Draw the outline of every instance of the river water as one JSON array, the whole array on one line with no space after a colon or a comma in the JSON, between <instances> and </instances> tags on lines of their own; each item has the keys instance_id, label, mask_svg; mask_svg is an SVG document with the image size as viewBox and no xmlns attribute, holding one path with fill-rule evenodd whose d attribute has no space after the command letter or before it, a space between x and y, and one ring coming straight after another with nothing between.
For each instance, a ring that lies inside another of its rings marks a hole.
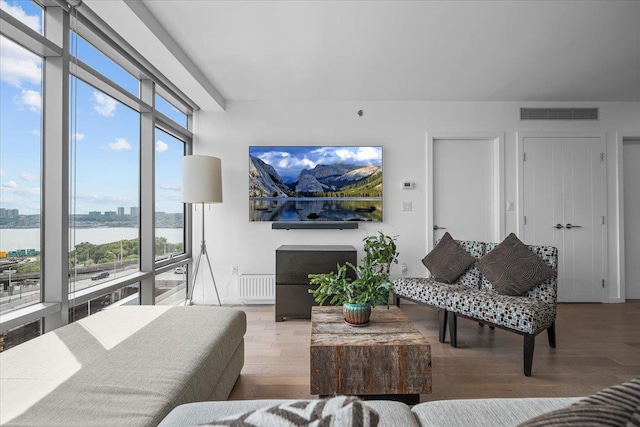
<instances>
[{"instance_id":1,"label":"river water","mask_svg":"<svg viewBox=\"0 0 640 427\"><path fill-rule=\"evenodd\" d=\"M74 239L74 233L76 244L87 242L94 244L101 244L137 238L139 231L137 228L78 228L71 234L70 239ZM20 249L33 249L40 250L40 229L24 228L26 229L0 229L0 251L10 251ZM183 241L183 229L179 228L158 228L156 231L156 237L165 237L169 243L179 243Z\"/></svg>"}]
</instances>

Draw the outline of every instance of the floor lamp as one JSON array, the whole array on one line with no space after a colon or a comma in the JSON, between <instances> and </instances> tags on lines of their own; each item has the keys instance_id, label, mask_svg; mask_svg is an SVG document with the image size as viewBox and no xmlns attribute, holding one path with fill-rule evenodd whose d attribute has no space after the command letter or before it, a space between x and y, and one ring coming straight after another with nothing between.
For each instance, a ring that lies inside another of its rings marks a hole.
<instances>
[{"instance_id":1,"label":"floor lamp","mask_svg":"<svg viewBox=\"0 0 640 427\"><path fill-rule=\"evenodd\" d=\"M213 284L219 305L221 304L210 260L207 251L205 237L204 203L222 203L221 159L215 157L200 155L191 155L189 156L184 156L182 162L182 191L181 196L182 202L189 203L198 203L202 205L202 236L200 252L196 260L193 272L193 281L188 293L188 301L189 305L193 305L193 295L201 260L205 257L213 280Z\"/></svg>"}]
</instances>

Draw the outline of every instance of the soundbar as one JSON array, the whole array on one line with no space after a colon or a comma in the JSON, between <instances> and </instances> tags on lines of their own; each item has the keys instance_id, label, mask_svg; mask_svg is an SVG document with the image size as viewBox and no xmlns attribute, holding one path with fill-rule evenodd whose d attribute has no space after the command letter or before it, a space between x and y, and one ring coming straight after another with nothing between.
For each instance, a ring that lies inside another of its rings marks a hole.
<instances>
[{"instance_id":1,"label":"soundbar","mask_svg":"<svg viewBox=\"0 0 640 427\"><path fill-rule=\"evenodd\" d=\"M272 229L284 230L301 229L354 229L358 229L358 221L333 222L327 221L302 221L298 222L272 222Z\"/></svg>"}]
</instances>

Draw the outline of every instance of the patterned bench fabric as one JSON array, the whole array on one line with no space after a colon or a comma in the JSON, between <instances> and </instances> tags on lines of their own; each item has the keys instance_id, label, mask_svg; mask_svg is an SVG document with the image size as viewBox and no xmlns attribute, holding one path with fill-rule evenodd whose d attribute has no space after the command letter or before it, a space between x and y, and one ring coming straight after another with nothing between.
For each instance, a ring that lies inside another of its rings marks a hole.
<instances>
[{"instance_id":1,"label":"patterned bench fabric","mask_svg":"<svg viewBox=\"0 0 640 427\"><path fill-rule=\"evenodd\" d=\"M549 327L555 320L555 307L536 299L525 296L508 296L482 290L467 289L459 292L452 292L447 300L446 310L459 314L507 328L531 334L535 334Z\"/></svg>"},{"instance_id":2,"label":"patterned bench fabric","mask_svg":"<svg viewBox=\"0 0 640 427\"><path fill-rule=\"evenodd\" d=\"M554 317L557 304L557 276L546 280L529 291L523 296L538 300L553 307ZM546 264L557 271L558 267L558 252L557 248L550 246L528 245L529 249L536 253ZM488 292L495 293L495 287L482 275L480 288ZM486 250L487 253L496 247L498 243L486 243Z\"/></svg>"},{"instance_id":3,"label":"patterned bench fabric","mask_svg":"<svg viewBox=\"0 0 640 427\"><path fill-rule=\"evenodd\" d=\"M449 284L437 282L432 278L401 278L394 281L394 291L397 295L408 298L412 300L424 303L435 307L445 309L449 294L453 291L464 290L464 287L460 285Z\"/></svg>"}]
</instances>

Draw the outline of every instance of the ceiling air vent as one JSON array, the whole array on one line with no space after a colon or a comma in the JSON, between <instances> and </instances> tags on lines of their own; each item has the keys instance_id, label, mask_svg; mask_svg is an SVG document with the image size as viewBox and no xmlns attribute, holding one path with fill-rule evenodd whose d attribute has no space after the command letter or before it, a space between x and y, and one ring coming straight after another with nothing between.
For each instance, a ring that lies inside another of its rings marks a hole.
<instances>
[{"instance_id":1,"label":"ceiling air vent","mask_svg":"<svg viewBox=\"0 0 640 427\"><path fill-rule=\"evenodd\" d=\"M520 119L523 120L598 120L598 108L520 108Z\"/></svg>"}]
</instances>

